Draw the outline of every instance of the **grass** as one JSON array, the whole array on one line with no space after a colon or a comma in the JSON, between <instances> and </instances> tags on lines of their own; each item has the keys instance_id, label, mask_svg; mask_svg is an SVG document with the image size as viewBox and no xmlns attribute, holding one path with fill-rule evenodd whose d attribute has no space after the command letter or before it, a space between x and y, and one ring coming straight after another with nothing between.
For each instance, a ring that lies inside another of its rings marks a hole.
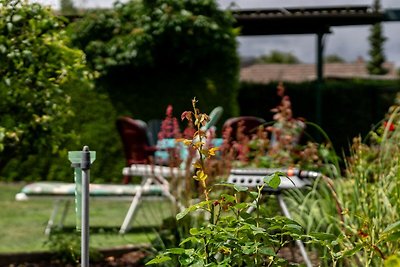
<instances>
[{"instance_id":1,"label":"grass","mask_svg":"<svg viewBox=\"0 0 400 267\"><path fill-rule=\"evenodd\" d=\"M44 243L49 239L43 232L53 208L53 204L51 200L20 201L15 201L15 196L23 186L23 184L18 184L0 183L0 253L30 252L47 251L52 250ZM90 201L90 226L94 229L105 229L91 233L90 238L90 246L94 248L107 248L135 244L149 243L151 239L155 237L154 232L139 231L131 232L121 235L117 233L131 202L120 202ZM162 219L171 215L167 202L146 202L139 209L136 218L132 224L134 229L138 229L142 226L154 225L156 226L160 224ZM74 207L71 206L64 224L67 228L75 228L75 216Z\"/></svg>"}]
</instances>

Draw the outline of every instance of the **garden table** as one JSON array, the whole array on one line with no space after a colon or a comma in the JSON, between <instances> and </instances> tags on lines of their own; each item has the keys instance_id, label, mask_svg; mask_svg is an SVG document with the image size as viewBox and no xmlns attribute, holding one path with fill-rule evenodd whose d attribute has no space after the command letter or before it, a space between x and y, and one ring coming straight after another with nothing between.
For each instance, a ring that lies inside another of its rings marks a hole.
<instances>
[{"instance_id":1,"label":"garden table","mask_svg":"<svg viewBox=\"0 0 400 267\"><path fill-rule=\"evenodd\" d=\"M266 186L262 187L264 191L276 194L278 202L282 212L287 218L292 218L282 196L280 193L284 190L289 190L297 188L302 188L312 184L313 180L321 176L320 172L308 171L291 168L280 168L276 169L272 168L238 168L236 169L232 169L228 178L228 183L249 187L256 187L264 184L264 177L278 172L285 175L280 175L281 181L280 185L276 189ZM308 267L312 266L311 262L308 256L303 243L299 240L295 241L307 266ZM251 212L255 209L249 209L248 212Z\"/></svg>"}]
</instances>

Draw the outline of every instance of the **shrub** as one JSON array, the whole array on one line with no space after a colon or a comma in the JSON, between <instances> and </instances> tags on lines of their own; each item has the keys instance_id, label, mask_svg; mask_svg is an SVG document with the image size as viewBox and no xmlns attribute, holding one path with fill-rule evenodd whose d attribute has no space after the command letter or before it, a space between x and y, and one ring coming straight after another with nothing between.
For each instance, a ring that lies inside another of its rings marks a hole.
<instances>
[{"instance_id":1,"label":"shrub","mask_svg":"<svg viewBox=\"0 0 400 267\"><path fill-rule=\"evenodd\" d=\"M341 250L335 255L342 259L339 266L395 266L400 258L400 248L399 244L400 228L399 214L400 210L399 193L400 184L399 173L399 159L400 153L398 144L400 136L399 125L399 101L398 97L395 105L391 107L381 122L365 138L357 137L353 139L350 156L346 160L346 168L343 178L335 179L326 183L319 183L308 193L298 191L291 194L290 201L295 208L293 214L302 225L307 225L307 229L325 231L342 237L338 244Z\"/></svg>"},{"instance_id":2,"label":"shrub","mask_svg":"<svg viewBox=\"0 0 400 267\"><path fill-rule=\"evenodd\" d=\"M210 110L216 106L223 106L225 117L237 114L238 60L236 40L237 32L233 27L233 16L227 11L220 10L215 0L191 0L187 1L173 0L142 0L116 4L113 9L106 11L98 11L86 14L84 18L71 25L71 34L75 45L84 50L92 67L103 74L97 85L107 90L114 105L120 115L128 115L145 121L164 117L163 109L170 104L177 110L187 110L186 100L196 95L203 104L203 108Z\"/></svg>"},{"instance_id":3,"label":"shrub","mask_svg":"<svg viewBox=\"0 0 400 267\"><path fill-rule=\"evenodd\" d=\"M36 152L53 153L57 151L62 143L71 133L65 126L66 121L71 117L70 97L64 89L73 83L77 85L90 83L91 75L85 66L85 55L79 50L68 47L69 40L64 29L64 21L60 18L54 16L50 10L36 3L32 4L18 0L2 0L0 6L0 62L0 109L3 113L0 117L0 170L12 159L17 156L23 158Z\"/></svg>"}]
</instances>

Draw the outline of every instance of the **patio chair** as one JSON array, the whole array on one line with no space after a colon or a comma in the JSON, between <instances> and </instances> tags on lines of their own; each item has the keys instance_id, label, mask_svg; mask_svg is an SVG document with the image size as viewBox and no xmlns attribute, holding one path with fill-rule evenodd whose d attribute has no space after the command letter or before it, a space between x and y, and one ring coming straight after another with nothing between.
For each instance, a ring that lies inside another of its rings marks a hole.
<instances>
[{"instance_id":1,"label":"patio chair","mask_svg":"<svg viewBox=\"0 0 400 267\"><path fill-rule=\"evenodd\" d=\"M158 138L158 134L161 128L162 120L160 119L152 119L147 122L147 130L149 138L150 144L152 146L156 146L157 144Z\"/></svg>"},{"instance_id":2,"label":"patio chair","mask_svg":"<svg viewBox=\"0 0 400 267\"><path fill-rule=\"evenodd\" d=\"M209 114L209 120L206 124L206 125L202 127L203 132L204 131L208 130L212 127L216 127L215 126L221 117L223 113L224 110L223 109L221 106L216 106Z\"/></svg>"},{"instance_id":3,"label":"patio chair","mask_svg":"<svg viewBox=\"0 0 400 267\"><path fill-rule=\"evenodd\" d=\"M191 169L182 164L178 167L174 167L166 166L165 162L157 160L157 156L153 162L143 162L133 161L127 158L127 166L122 169L124 177L141 176L142 180L141 188L143 189L151 185L157 184L163 188L163 195L168 198L172 202L177 204L180 209L184 208L180 204L170 192L170 185L169 180L174 179L180 179L187 176ZM133 218L136 212L142 196L142 191L139 189L136 193L132 201L129 209L120 230L120 233L126 233L129 229ZM221 116L223 111L222 107L216 107L210 114L210 120L203 130L207 130L214 126ZM158 142L154 155L158 152L157 148L161 147L162 150L168 149L176 145L173 139L170 140L166 139L166 143ZM184 147L181 147L180 152L181 159L185 159L187 151ZM131 153L127 151L124 153L129 156ZM131 121L125 118L124 121ZM124 143L131 144L128 142L122 142ZM180 142L179 146L183 145ZM125 147L125 150L130 149Z\"/></svg>"},{"instance_id":4,"label":"patio chair","mask_svg":"<svg viewBox=\"0 0 400 267\"><path fill-rule=\"evenodd\" d=\"M152 162L152 158L157 150L155 146L150 145L149 137L146 123L140 120L135 120L129 117L123 116L125 117L119 117L116 122L116 126L122 141L125 158L127 167L133 164L149 164ZM123 183L126 184L130 182L131 178L130 176L123 176Z\"/></svg>"},{"instance_id":5,"label":"patio chair","mask_svg":"<svg viewBox=\"0 0 400 267\"><path fill-rule=\"evenodd\" d=\"M146 123L140 120L135 120L129 117L119 117L116 122L116 125L122 141L126 162L126 166L122 170L124 184L128 184L133 176L142 177L141 183L138 187L133 198L129 209L121 227L120 233L125 233L129 230L131 222L143 197L151 186L158 186L162 188L163 196L175 203L175 198L171 195L167 178L174 177L181 177L185 175L185 171L178 168L169 167L164 161L157 156L157 152L167 152L168 147L161 147L157 142L156 146L150 146L150 138L148 128ZM155 120L153 126L158 126Z\"/></svg>"}]
</instances>

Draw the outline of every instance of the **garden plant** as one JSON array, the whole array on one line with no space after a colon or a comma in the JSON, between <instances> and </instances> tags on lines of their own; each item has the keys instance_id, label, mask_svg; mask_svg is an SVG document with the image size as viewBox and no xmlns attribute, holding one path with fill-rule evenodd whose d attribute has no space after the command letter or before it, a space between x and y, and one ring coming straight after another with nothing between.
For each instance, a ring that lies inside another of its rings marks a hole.
<instances>
[{"instance_id":1,"label":"garden plant","mask_svg":"<svg viewBox=\"0 0 400 267\"><path fill-rule=\"evenodd\" d=\"M295 240L301 240L308 243L312 243L333 250L335 245L333 235L318 233L310 233L306 235L303 228L295 221L282 216L266 216L268 208L261 205L263 186L252 192L249 188L225 183L209 185L208 180L209 176L206 161L215 155L218 150L216 147L206 148L205 132L201 131L201 126L207 122L208 116L200 112L196 107L196 99L192 99L193 111L187 111L182 114L182 118L194 122L196 130L192 139L180 139L183 143L197 151L199 157L192 163L196 173L193 177L197 182L203 193L201 200L179 213L176 217L178 221L188 216L201 216L202 220L197 220L197 226L190 228L188 235L180 243L178 247L168 248L146 264L163 264L173 266L292 266L289 262L278 253L281 249ZM264 177L265 185L276 189L279 185L281 172ZM249 207L255 208L255 214L248 214Z\"/></svg>"},{"instance_id":2,"label":"garden plant","mask_svg":"<svg viewBox=\"0 0 400 267\"><path fill-rule=\"evenodd\" d=\"M64 21L53 14L51 10L36 3L30 4L25 1L15 0L0 0L0 7L0 107L1 112L0 121L0 171L14 158L18 157L22 160L31 154L41 152L50 154L58 151L63 142L71 133L65 128L65 124L72 115L70 103L71 99L66 89L70 84L85 86L89 86L94 74L88 70L84 53L80 50L69 47L69 38L64 29Z\"/></svg>"},{"instance_id":3,"label":"garden plant","mask_svg":"<svg viewBox=\"0 0 400 267\"><path fill-rule=\"evenodd\" d=\"M399 167L399 149L398 145L400 136L399 125L399 98L397 97L396 104L391 107L383 120L365 138L355 137L351 146L351 153L346 159L345 169L342 177L331 180L329 184L322 180L316 183L310 192L292 191L287 200L292 203L294 216L301 225L305 226L307 231L316 230L331 233L338 237L340 250L334 257L341 258L338 262L338 266L399 266L400 260L399 240L400 236ZM330 261L325 261L327 267Z\"/></svg>"}]
</instances>

